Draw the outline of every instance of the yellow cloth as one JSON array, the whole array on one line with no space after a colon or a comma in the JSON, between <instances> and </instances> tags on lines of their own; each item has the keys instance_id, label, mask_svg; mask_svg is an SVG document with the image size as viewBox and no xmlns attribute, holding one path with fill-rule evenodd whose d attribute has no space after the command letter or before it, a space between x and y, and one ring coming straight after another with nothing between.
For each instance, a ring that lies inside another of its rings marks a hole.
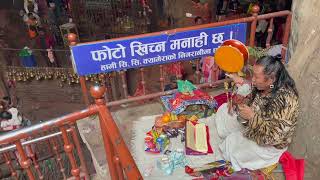
<instances>
[{"instance_id":1,"label":"yellow cloth","mask_svg":"<svg viewBox=\"0 0 320 180\"><path fill-rule=\"evenodd\" d=\"M264 176L267 178L265 179L270 179L274 180L274 177L272 175L273 170L277 168L278 164L277 162L276 164L274 164L265 168L259 170L264 174Z\"/></svg>"}]
</instances>

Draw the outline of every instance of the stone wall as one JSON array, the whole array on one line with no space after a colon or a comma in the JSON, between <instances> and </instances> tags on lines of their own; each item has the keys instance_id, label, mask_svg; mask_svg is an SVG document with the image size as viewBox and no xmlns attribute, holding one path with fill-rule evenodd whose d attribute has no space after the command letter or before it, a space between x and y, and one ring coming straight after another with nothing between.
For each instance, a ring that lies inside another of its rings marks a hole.
<instances>
[{"instance_id":1,"label":"stone wall","mask_svg":"<svg viewBox=\"0 0 320 180\"><path fill-rule=\"evenodd\" d=\"M305 179L320 179L320 110L319 112L320 104L320 50L319 52L320 44L320 23L318 20L320 17L320 0L300 0L298 1L294 1L293 8L293 16L290 46L290 53L291 57L289 65L289 69L296 82L300 94L301 112L296 135L293 143L290 148L290 150L295 156L304 158L306 160L305 173Z\"/></svg>"},{"instance_id":2,"label":"stone wall","mask_svg":"<svg viewBox=\"0 0 320 180\"><path fill-rule=\"evenodd\" d=\"M65 114L80 110L85 108L83 101L82 96L80 85L76 85L70 86L66 84L65 86L61 87L58 85L58 81L54 80L49 81L40 81L22 82L18 82L16 88L16 94L19 99L18 106L20 110L28 118L33 121L44 121L53 118L59 117Z\"/></svg>"}]
</instances>

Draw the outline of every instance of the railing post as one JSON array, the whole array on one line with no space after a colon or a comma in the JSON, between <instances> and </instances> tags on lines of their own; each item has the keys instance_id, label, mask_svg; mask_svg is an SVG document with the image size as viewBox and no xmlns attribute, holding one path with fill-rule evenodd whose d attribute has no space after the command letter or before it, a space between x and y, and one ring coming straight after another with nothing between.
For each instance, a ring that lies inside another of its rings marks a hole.
<instances>
[{"instance_id":1,"label":"railing post","mask_svg":"<svg viewBox=\"0 0 320 180\"><path fill-rule=\"evenodd\" d=\"M125 99L129 98L128 97L128 85L126 76L127 72L123 70L121 71L120 72L121 79L122 83L122 86L124 94L123 94Z\"/></svg>"},{"instance_id":2,"label":"railing post","mask_svg":"<svg viewBox=\"0 0 320 180\"><path fill-rule=\"evenodd\" d=\"M38 176L40 180L44 179L44 177L41 172L40 167L35 156L36 156L35 153L32 148L31 145L27 145L26 147L29 152L31 155L31 159L38 174Z\"/></svg>"},{"instance_id":3,"label":"railing post","mask_svg":"<svg viewBox=\"0 0 320 180\"><path fill-rule=\"evenodd\" d=\"M56 138L55 137L50 139L53 145L53 149L55 154L57 158L56 161L57 159L57 163L63 176L63 180L66 180L65 168L63 167L62 158L60 154L58 149L59 147L58 143Z\"/></svg>"},{"instance_id":4,"label":"railing post","mask_svg":"<svg viewBox=\"0 0 320 180\"><path fill-rule=\"evenodd\" d=\"M77 163L75 158L73 154L74 146L69 140L67 133L67 132L66 128L62 126L61 128L60 126L60 131L62 132L62 136L64 144L64 150L66 153L70 162L71 166L71 174L76 180L80 180L80 169L77 167Z\"/></svg>"},{"instance_id":5,"label":"railing post","mask_svg":"<svg viewBox=\"0 0 320 180\"><path fill-rule=\"evenodd\" d=\"M6 152L5 153L4 151L3 156L7 165L8 166L11 173L11 177L16 180L18 180L18 178L16 170L15 170L13 165L11 161L10 153Z\"/></svg>"},{"instance_id":6,"label":"railing post","mask_svg":"<svg viewBox=\"0 0 320 180\"><path fill-rule=\"evenodd\" d=\"M290 33L291 25L292 14L290 13L287 17L285 27L282 43L282 49L281 54L282 58L282 62L285 63L287 49L289 38Z\"/></svg>"},{"instance_id":7,"label":"railing post","mask_svg":"<svg viewBox=\"0 0 320 180\"><path fill-rule=\"evenodd\" d=\"M251 24L250 37L249 46L253 47L255 44L255 38L256 30L257 22L258 14L260 10L260 7L258 5L254 5L252 9L252 14L254 18L254 20Z\"/></svg>"},{"instance_id":8,"label":"railing post","mask_svg":"<svg viewBox=\"0 0 320 180\"><path fill-rule=\"evenodd\" d=\"M83 98L86 105L89 106L90 104L88 96L88 91L86 85L86 81L84 76L80 76L79 79L80 79L80 83L83 95ZM68 40L70 45L76 45L77 41L77 39L76 34L73 33L69 33L68 36Z\"/></svg>"},{"instance_id":9,"label":"railing post","mask_svg":"<svg viewBox=\"0 0 320 180\"><path fill-rule=\"evenodd\" d=\"M81 148L80 141L77 134L77 130L74 124L71 128L71 132L72 138L74 142L76 148L80 161L81 164L80 167L82 171L85 175L86 180L87 179L90 179L89 172L88 174L88 169L86 164L84 156Z\"/></svg>"},{"instance_id":10,"label":"railing post","mask_svg":"<svg viewBox=\"0 0 320 180\"><path fill-rule=\"evenodd\" d=\"M165 80L164 76L164 72L163 67L164 69L163 65L158 66L160 67L160 85L161 91L164 91L164 80Z\"/></svg>"},{"instance_id":11,"label":"railing post","mask_svg":"<svg viewBox=\"0 0 320 180\"><path fill-rule=\"evenodd\" d=\"M103 138L105 151L106 153L106 159L107 159L110 176L112 180L117 179L119 179L119 175L117 172L116 164L115 163L114 159L115 155L115 151L112 144L109 136L107 131L105 130L104 125L105 127L105 122L101 116L100 112L99 114L99 118L101 133ZM98 98L97 98L93 96L95 99L96 104L105 104L105 102L103 96L105 93L104 91L103 94ZM90 90L92 96L92 90Z\"/></svg>"},{"instance_id":12,"label":"railing post","mask_svg":"<svg viewBox=\"0 0 320 180\"><path fill-rule=\"evenodd\" d=\"M143 94L144 96L146 94L146 90L145 85L146 82L145 81L144 75L145 69L144 68L140 68L141 81Z\"/></svg>"},{"instance_id":13,"label":"railing post","mask_svg":"<svg viewBox=\"0 0 320 180\"><path fill-rule=\"evenodd\" d=\"M201 75L200 74L200 60L196 60L196 73L195 71L196 75L196 84L200 84Z\"/></svg>"},{"instance_id":14,"label":"railing post","mask_svg":"<svg viewBox=\"0 0 320 180\"><path fill-rule=\"evenodd\" d=\"M107 160L110 172L111 178L115 180L123 178L123 174L118 174L117 169L119 170L117 166L117 159L119 159L120 163L123 168L122 168L126 175L126 179L133 180L143 179L127 147L113 118L107 107L103 96L105 93L105 87L93 86L90 90L92 97L95 98L95 102L98 107L99 112L101 132L103 137ZM111 153L114 152L113 157L108 153Z\"/></svg>"},{"instance_id":15,"label":"railing post","mask_svg":"<svg viewBox=\"0 0 320 180\"><path fill-rule=\"evenodd\" d=\"M117 169L116 164L114 160L115 155L115 151L112 144L110 139L107 133L107 131L103 130L105 125L102 125L106 123L103 120L103 116L102 118L100 114L99 116L99 120L102 137L103 137L104 145L106 156L107 161L111 179L113 180L115 179L119 179L119 174L117 173Z\"/></svg>"},{"instance_id":16,"label":"railing post","mask_svg":"<svg viewBox=\"0 0 320 180\"><path fill-rule=\"evenodd\" d=\"M18 160L20 164L21 167L26 170L28 177L31 180L35 180L35 178L33 174L30 166L31 164L31 160L29 159L28 158L26 154L20 141L16 141L15 144L20 157L20 160L18 157Z\"/></svg>"},{"instance_id":17,"label":"railing post","mask_svg":"<svg viewBox=\"0 0 320 180\"><path fill-rule=\"evenodd\" d=\"M266 48L270 48L271 44L272 37L273 35L274 25L273 21L274 23L274 18L271 18L267 32L268 32L268 34L266 42Z\"/></svg>"},{"instance_id":18,"label":"railing post","mask_svg":"<svg viewBox=\"0 0 320 180\"><path fill-rule=\"evenodd\" d=\"M106 101L108 102L113 101L112 94L112 92L113 94L111 85L110 80L110 74L104 74L104 78L106 87L108 91L107 92L106 97Z\"/></svg>"}]
</instances>

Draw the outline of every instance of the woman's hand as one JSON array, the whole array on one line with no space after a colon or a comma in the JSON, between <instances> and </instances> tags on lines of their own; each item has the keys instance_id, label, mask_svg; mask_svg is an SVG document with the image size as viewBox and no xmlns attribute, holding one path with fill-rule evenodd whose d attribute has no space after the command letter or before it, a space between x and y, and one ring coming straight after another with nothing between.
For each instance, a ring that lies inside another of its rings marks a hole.
<instances>
[{"instance_id":1,"label":"woman's hand","mask_svg":"<svg viewBox=\"0 0 320 180\"><path fill-rule=\"evenodd\" d=\"M240 104L239 106L238 104L238 110L240 117L242 117L244 119L249 120L253 119L254 115L254 112L252 108L244 104Z\"/></svg>"},{"instance_id":2,"label":"woman's hand","mask_svg":"<svg viewBox=\"0 0 320 180\"><path fill-rule=\"evenodd\" d=\"M242 84L244 81L244 79L236 74L226 74L226 76L232 79L234 83L238 84Z\"/></svg>"},{"instance_id":3,"label":"woman's hand","mask_svg":"<svg viewBox=\"0 0 320 180\"><path fill-rule=\"evenodd\" d=\"M235 94L232 98L232 100L235 105L239 104L243 104L246 98L247 97L245 97L241 95Z\"/></svg>"}]
</instances>

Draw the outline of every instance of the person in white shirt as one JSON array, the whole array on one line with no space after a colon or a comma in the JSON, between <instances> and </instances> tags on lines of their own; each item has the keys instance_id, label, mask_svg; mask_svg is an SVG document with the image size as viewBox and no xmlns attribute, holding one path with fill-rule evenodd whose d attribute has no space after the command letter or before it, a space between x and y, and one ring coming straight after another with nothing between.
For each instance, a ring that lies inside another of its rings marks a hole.
<instances>
[{"instance_id":1,"label":"person in white shirt","mask_svg":"<svg viewBox=\"0 0 320 180\"><path fill-rule=\"evenodd\" d=\"M6 132L19 129L23 127L23 119L17 108L13 107L11 103L11 99L8 97L6 97L1 100L0 101L0 132ZM24 147L25 152L28 158L32 157L32 153L31 152L34 152L34 144L32 144L31 146L31 150L33 151L30 151L30 149ZM19 163L21 164L21 158L20 154L16 151L14 152L16 155L16 156ZM27 140L26 139L22 139L19 141L23 142Z\"/></svg>"},{"instance_id":2,"label":"person in white shirt","mask_svg":"<svg viewBox=\"0 0 320 180\"><path fill-rule=\"evenodd\" d=\"M7 118L10 116L6 116L6 118L3 118L0 123L1 130L6 131L14 130L20 128L22 123L22 118L17 108L13 107L9 104L11 104L10 97L7 101L5 98L0 101L0 112L2 113L6 113L4 112L11 114L11 118Z\"/></svg>"}]
</instances>

